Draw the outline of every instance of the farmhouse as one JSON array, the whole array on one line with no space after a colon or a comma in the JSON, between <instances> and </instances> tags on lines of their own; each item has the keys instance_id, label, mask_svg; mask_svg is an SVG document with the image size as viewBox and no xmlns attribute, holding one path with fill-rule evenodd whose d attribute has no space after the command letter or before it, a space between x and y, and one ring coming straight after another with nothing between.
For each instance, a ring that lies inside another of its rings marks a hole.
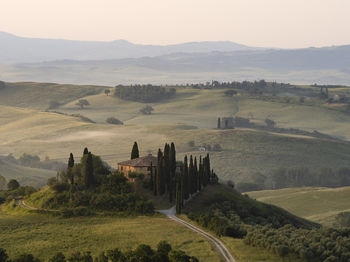
<instances>
[{"instance_id":1,"label":"farmhouse","mask_svg":"<svg viewBox=\"0 0 350 262\"><path fill-rule=\"evenodd\" d=\"M155 174L157 165L157 158L149 154L149 155L129 160L118 163L118 171L123 174L127 177L129 181L134 182L134 177L128 176L132 173L142 173L148 176L151 172L151 164L153 169L153 174Z\"/></svg>"}]
</instances>

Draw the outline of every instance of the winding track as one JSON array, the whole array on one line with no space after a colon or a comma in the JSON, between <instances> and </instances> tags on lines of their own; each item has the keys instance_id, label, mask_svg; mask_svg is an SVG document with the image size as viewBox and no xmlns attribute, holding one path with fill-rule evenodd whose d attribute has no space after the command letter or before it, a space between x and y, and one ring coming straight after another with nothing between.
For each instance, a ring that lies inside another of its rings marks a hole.
<instances>
[{"instance_id":1,"label":"winding track","mask_svg":"<svg viewBox=\"0 0 350 262\"><path fill-rule=\"evenodd\" d=\"M158 210L158 212L163 214L167 216L170 219L181 224L186 227L199 234L206 238L207 240L215 246L222 256L226 262L235 262L235 260L224 244L221 241L210 234L197 227L193 225L188 222L176 217L176 214L175 207L173 207L167 210Z\"/></svg>"}]
</instances>

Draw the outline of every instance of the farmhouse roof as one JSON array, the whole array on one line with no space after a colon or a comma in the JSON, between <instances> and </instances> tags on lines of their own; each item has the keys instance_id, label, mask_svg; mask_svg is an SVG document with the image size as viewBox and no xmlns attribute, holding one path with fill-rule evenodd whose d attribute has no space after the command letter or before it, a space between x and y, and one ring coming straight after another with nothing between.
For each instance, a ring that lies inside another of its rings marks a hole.
<instances>
[{"instance_id":1,"label":"farmhouse roof","mask_svg":"<svg viewBox=\"0 0 350 262\"><path fill-rule=\"evenodd\" d=\"M117 164L120 165L137 167L147 167L151 166L151 162L153 167L157 166L157 158L153 156L151 155L153 154L149 154L149 155L137 158L130 160L124 161Z\"/></svg>"}]
</instances>

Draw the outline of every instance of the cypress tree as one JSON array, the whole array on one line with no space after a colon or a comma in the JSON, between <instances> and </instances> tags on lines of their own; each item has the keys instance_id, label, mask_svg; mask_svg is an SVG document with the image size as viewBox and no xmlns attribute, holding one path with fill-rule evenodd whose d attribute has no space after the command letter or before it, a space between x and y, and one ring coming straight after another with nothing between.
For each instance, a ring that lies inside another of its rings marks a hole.
<instances>
[{"instance_id":1,"label":"cypress tree","mask_svg":"<svg viewBox=\"0 0 350 262\"><path fill-rule=\"evenodd\" d=\"M83 152L83 156L88 154L89 152L87 147L85 147Z\"/></svg>"},{"instance_id":2,"label":"cypress tree","mask_svg":"<svg viewBox=\"0 0 350 262\"><path fill-rule=\"evenodd\" d=\"M173 195L176 189L176 154L175 147L174 143L171 143L169 157L169 165L170 173L169 171L170 176L169 181L169 200L171 203L173 199Z\"/></svg>"},{"instance_id":3,"label":"cypress tree","mask_svg":"<svg viewBox=\"0 0 350 262\"><path fill-rule=\"evenodd\" d=\"M189 197L189 185L188 168L188 160L186 155L184 158L183 175L183 182L184 200L187 200Z\"/></svg>"},{"instance_id":4,"label":"cypress tree","mask_svg":"<svg viewBox=\"0 0 350 262\"><path fill-rule=\"evenodd\" d=\"M165 168L165 160L164 155L161 160L161 164L160 168L161 172L160 181L160 195L161 195L165 194L166 190L166 185Z\"/></svg>"},{"instance_id":5,"label":"cypress tree","mask_svg":"<svg viewBox=\"0 0 350 262\"><path fill-rule=\"evenodd\" d=\"M198 171L197 160L195 156L194 161L194 192L197 192L198 190L198 186L199 180Z\"/></svg>"},{"instance_id":6,"label":"cypress tree","mask_svg":"<svg viewBox=\"0 0 350 262\"><path fill-rule=\"evenodd\" d=\"M202 175L202 169L203 171L202 166L202 157L200 156L199 164L198 179L198 190L201 191L202 185L202 178L203 180Z\"/></svg>"},{"instance_id":7,"label":"cypress tree","mask_svg":"<svg viewBox=\"0 0 350 262\"><path fill-rule=\"evenodd\" d=\"M193 158L191 154L190 158L189 169L188 167L189 180L190 192L188 192L192 195L193 194L195 189L194 188L195 181L194 176L194 169Z\"/></svg>"},{"instance_id":8,"label":"cypress tree","mask_svg":"<svg viewBox=\"0 0 350 262\"><path fill-rule=\"evenodd\" d=\"M151 161L150 170L150 191L151 189L154 193L154 183L153 172L153 168L152 163Z\"/></svg>"},{"instance_id":9,"label":"cypress tree","mask_svg":"<svg viewBox=\"0 0 350 262\"><path fill-rule=\"evenodd\" d=\"M176 212L177 214L181 214L182 204L182 193L181 182L182 178L181 180L181 175L179 175L176 180Z\"/></svg>"},{"instance_id":10,"label":"cypress tree","mask_svg":"<svg viewBox=\"0 0 350 262\"><path fill-rule=\"evenodd\" d=\"M221 129L221 121L220 117L218 118L217 127L219 129Z\"/></svg>"},{"instance_id":11,"label":"cypress tree","mask_svg":"<svg viewBox=\"0 0 350 262\"><path fill-rule=\"evenodd\" d=\"M94 183L93 164L93 160L91 152L90 152L82 158L82 167L81 172L82 170L83 185L86 187L91 187Z\"/></svg>"},{"instance_id":12,"label":"cypress tree","mask_svg":"<svg viewBox=\"0 0 350 262\"><path fill-rule=\"evenodd\" d=\"M208 183L209 178L208 174L207 165L207 157L205 157L203 158L202 169L202 174L203 186L206 187Z\"/></svg>"},{"instance_id":13,"label":"cypress tree","mask_svg":"<svg viewBox=\"0 0 350 262\"><path fill-rule=\"evenodd\" d=\"M157 160L156 177L156 195L160 195L160 190L161 186L160 183L161 169L161 165L162 153L160 149L159 148L157 156Z\"/></svg>"},{"instance_id":14,"label":"cypress tree","mask_svg":"<svg viewBox=\"0 0 350 262\"><path fill-rule=\"evenodd\" d=\"M139 158L139 151L138 146L136 141L135 140L131 153L131 159Z\"/></svg>"},{"instance_id":15,"label":"cypress tree","mask_svg":"<svg viewBox=\"0 0 350 262\"><path fill-rule=\"evenodd\" d=\"M67 167L68 178L70 179L70 183L73 184L74 184L74 177L72 173L72 169L74 165L74 157L72 153L70 153L70 156L68 162L68 169Z\"/></svg>"},{"instance_id":16,"label":"cypress tree","mask_svg":"<svg viewBox=\"0 0 350 262\"><path fill-rule=\"evenodd\" d=\"M211 172L210 161L209 152L207 155L207 159L206 163L207 167L206 166L207 172L207 183L209 184L211 181Z\"/></svg>"},{"instance_id":17,"label":"cypress tree","mask_svg":"<svg viewBox=\"0 0 350 262\"><path fill-rule=\"evenodd\" d=\"M165 187L168 193L170 190L169 186L170 184L170 147L166 142L164 149L164 167L163 165L164 171L164 175Z\"/></svg>"},{"instance_id":18,"label":"cypress tree","mask_svg":"<svg viewBox=\"0 0 350 262\"><path fill-rule=\"evenodd\" d=\"M158 158L157 173L157 195L163 195L165 192L165 186L164 169L164 157L162 152L159 148L158 154Z\"/></svg>"}]
</instances>

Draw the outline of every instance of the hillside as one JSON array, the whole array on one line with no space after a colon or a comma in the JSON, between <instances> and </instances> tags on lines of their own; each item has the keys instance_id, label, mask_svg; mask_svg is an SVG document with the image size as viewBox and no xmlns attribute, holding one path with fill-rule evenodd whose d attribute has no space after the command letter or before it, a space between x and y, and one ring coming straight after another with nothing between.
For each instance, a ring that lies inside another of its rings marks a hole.
<instances>
[{"instance_id":1,"label":"hillside","mask_svg":"<svg viewBox=\"0 0 350 262\"><path fill-rule=\"evenodd\" d=\"M6 162L7 161L0 160L0 175L4 177L8 181L11 179L16 179L20 184L33 186L34 187L39 188L45 185L48 178L56 176L56 172L51 170L42 169L26 167Z\"/></svg>"},{"instance_id":2,"label":"hillside","mask_svg":"<svg viewBox=\"0 0 350 262\"><path fill-rule=\"evenodd\" d=\"M53 85L49 84L21 83L11 83L7 91L0 90L1 97L0 102L9 106L0 105L0 154L5 155L12 153L17 157L25 153L32 153L44 158L49 155L50 159L66 162L68 157L67 151L79 156L83 147L87 146L104 159L114 168L119 162L129 158L132 142L138 141L142 155L151 152L155 155L157 149L163 146L165 142L174 141L177 146L178 157L182 158L184 154L203 155L197 148L205 144L219 144L222 148L221 152L210 151L213 166L222 180L230 179L236 182L249 180L250 176L256 172L268 173L279 167L305 166L314 169L325 167L347 167L350 162L350 145L341 141L267 131L248 128L237 128L233 130L216 130L217 117L230 116L248 117L254 123L263 125L266 117L273 119L278 127L299 129L311 132L315 130L339 138L350 139L349 130L350 114L326 104L313 95L308 98L307 93L318 91L311 87L299 87L308 91L300 93L306 97L304 103L300 103L297 96L286 91L273 98L268 95L260 97L250 96L241 90L237 96L229 97L224 95L225 90L203 90L178 88L175 96L169 99L150 104L155 109L151 115L144 115L138 111L146 104L122 100L111 95L107 96L103 93L104 87ZM55 110L64 113L43 112L52 98L63 104ZM123 121L125 125L113 125L105 123L108 117L114 117ZM81 109L74 104L80 99L87 99L91 105ZM331 94L341 92L348 94L348 88L330 90ZM96 123L87 122L78 117L69 115L84 115ZM10 92L11 86L17 89L16 93ZM194 146L189 146L189 141L194 141ZM290 97L290 102L286 102L285 97ZM92 91L101 93L88 95ZM72 89L71 95L66 91ZM34 93L29 97L28 92Z\"/></svg>"},{"instance_id":3,"label":"hillside","mask_svg":"<svg viewBox=\"0 0 350 262\"><path fill-rule=\"evenodd\" d=\"M14 106L24 108L31 108L35 109L44 110L49 107L50 102L55 101L64 104L77 99L88 95L97 94L103 91L105 88L101 86L90 86L68 85L63 85L52 83L45 83L23 82L18 83L6 83L5 87L0 89L0 104L5 105Z\"/></svg>"},{"instance_id":4,"label":"hillside","mask_svg":"<svg viewBox=\"0 0 350 262\"><path fill-rule=\"evenodd\" d=\"M294 214L302 217L331 227L334 224L336 215L344 211L350 211L350 205L348 200L350 196L350 187L336 188L337 189L327 188L309 188L294 188L275 190L268 190L252 192L247 193L250 197L266 203L272 204L283 208Z\"/></svg>"}]
</instances>

